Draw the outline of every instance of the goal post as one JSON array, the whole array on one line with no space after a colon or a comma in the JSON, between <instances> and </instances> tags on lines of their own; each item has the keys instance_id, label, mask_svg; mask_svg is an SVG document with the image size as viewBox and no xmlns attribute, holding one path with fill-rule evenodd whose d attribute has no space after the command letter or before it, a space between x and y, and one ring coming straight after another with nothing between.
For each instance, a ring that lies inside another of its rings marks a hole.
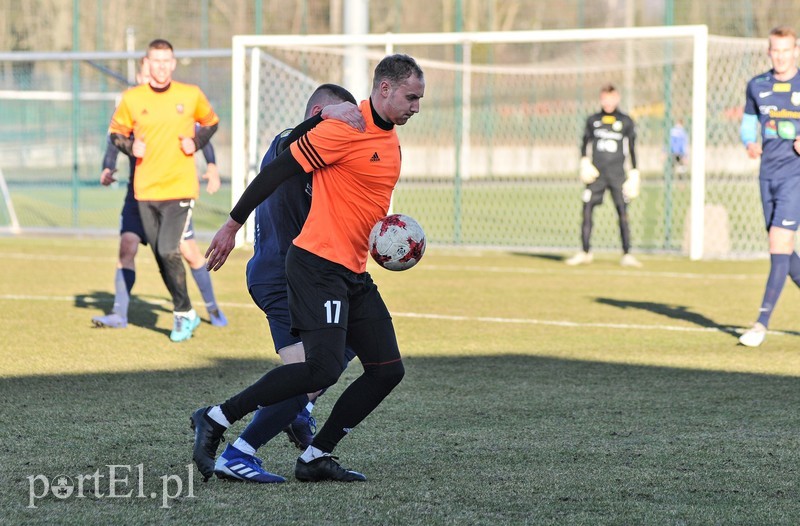
<instances>
[{"instance_id":1,"label":"goal post","mask_svg":"<svg viewBox=\"0 0 800 526\"><path fill-rule=\"evenodd\" d=\"M329 82L343 85L357 95L368 93L372 69L385 54L400 52L414 56L425 71L426 91L420 114L398 130L403 148L403 171L394 196L395 211L410 214L424 225L430 243L513 249L573 250L578 248L581 186L577 178L580 136L586 116L597 111L599 88L606 83L617 84L623 96L621 108L638 122L637 156L644 181L642 197L629 206L634 246L640 251L684 253L693 259L703 258L705 225L709 36L705 25L577 30L345 35L242 35L232 38L232 199L234 204L258 170L258 162L276 133L301 121L306 99L317 85ZM685 173L676 173L667 151L670 127L678 120L687 121L691 145L690 165ZM593 243L597 250L619 250L619 238L613 206L598 207ZM252 219L236 241L252 241ZM730 87L731 93L743 93L744 83Z\"/></svg>"}]
</instances>

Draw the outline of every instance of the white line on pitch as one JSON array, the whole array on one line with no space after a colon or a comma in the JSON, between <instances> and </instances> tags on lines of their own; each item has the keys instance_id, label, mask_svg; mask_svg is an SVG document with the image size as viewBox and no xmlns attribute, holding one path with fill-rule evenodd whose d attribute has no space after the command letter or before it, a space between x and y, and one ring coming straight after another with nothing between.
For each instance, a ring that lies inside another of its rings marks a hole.
<instances>
[{"instance_id":1,"label":"white line on pitch","mask_svg":"<svg viewBox=\"0 0 800 526\"><path fill-rule=\"evenodd\" d=\"M575 328L600 328L630 330L654 330L688 332L741 332L742 328L721 326L713 327L694 327L688 326L654 325L589 322L579 322L560 320L542 320L526 318L510 318L450 315L422 313L392 312L392 317L436 320L459 321L465 321L485 323L520 324ZM65 301L74 302L79 298L75 296L44 296L9 294L0 295L0 300L45 301ZM221 307L242 308L248 309L257 307L251 303L225 302L218 302ZM156 305L170 304L169 300L159 299L152 300L134 297L133 301ZM90 297L80 297L81 301L91 304L111 304L112 299L97 301ZM778 331L769 331L770 335L774 334L778 335L789 334Z\"/></svg>"}]
</instances>

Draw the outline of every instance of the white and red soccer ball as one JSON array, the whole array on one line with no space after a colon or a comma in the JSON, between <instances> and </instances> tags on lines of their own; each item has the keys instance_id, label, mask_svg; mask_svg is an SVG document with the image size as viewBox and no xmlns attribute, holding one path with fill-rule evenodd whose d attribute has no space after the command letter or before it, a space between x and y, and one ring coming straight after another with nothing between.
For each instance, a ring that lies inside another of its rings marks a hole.
<instances>
[{"instance_id":1,"label":"white and red soccer ball","mask_svg":"<svg viewBox=\"0 0 800 526\"><path fill-rule=\"evenodd\" d=\"M394 271L406 270L417 264L424 254L426 243L424 231L417 221L407 215L399 214L392 214L379 220L372 229L369 236L369 251L374 260L382 267Z\"/></svg>"}]
</instances>

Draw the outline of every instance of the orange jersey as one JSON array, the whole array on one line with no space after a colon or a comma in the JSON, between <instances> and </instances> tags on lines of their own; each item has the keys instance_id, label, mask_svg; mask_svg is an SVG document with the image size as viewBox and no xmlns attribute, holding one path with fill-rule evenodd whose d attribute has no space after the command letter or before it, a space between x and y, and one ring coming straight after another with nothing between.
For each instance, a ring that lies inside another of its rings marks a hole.
<instances>
[{"instance_id":1,"label":"orange jersey","mask_svg":"<svg viewBox=\"0 0 800 526\"><path fill-rule=\"evenodd\" d=\"M375 124L370 103L366 100L359 106L367 125L365 132L361 132L340 121L325 120L290 146L291 154L307 173L313 170L313 195L310 212L301 232L294 240L294 244L325 259L342 265L356 273L363 273L366 269L369 234L375 223L387 213L392 192L400 175L401 159L400 145L395 129L385 130Z\"/></svg>"},{"instance_id":2,"label":"orange jersey","mask_svg":"<svg viewBox=\"0 0 800 526\"><path fill-rule=\"evenodd\" d=\"M112 116L109 133L118 133L128 137L131 133L146 144L145 156L136 161L134 185L134 193L137 200L150 201L197 198L199 194L199 186L193 155L184 154L180 145L180 137L195 137L195 122L203 126L211 126L218 123L219 119L203 92L197 86L173 81L165 92L156 92L148 85L140 85L124 92L120 103Z\"/></svg>"}]
</instances>

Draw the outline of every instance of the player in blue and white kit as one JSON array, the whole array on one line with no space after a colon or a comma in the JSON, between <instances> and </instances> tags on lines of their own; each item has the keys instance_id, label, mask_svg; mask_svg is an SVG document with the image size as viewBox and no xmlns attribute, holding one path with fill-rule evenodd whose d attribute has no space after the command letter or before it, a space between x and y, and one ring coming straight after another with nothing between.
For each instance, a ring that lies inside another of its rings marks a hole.
<instances>
[{"instance_id":1,"label":"player in blue and white kit","mask_svg":"<svg viewBox=\"0 0 800 526\"><path fill-rule=\"evenodd\" d=\"M744 346L757 347L764 341L770 318L788 276L800 287L800 258L795 250L795 236L800 220L800 123L800 78L798 74L797 59L800 52L797 43L797 34L791 27L775 27L770 33L768 52L772 65L772 69L751 79L747 84L745 108L741 128L741 138L751 159L760 158L759 182L765 225L768 231L771 266L758 318L753 327L742 335L739 340ZM761 131L761 145L758 141L759 124Z\"/></svg>"},{"instance_id":2,"label":"player in blue and white kit","mask_svg":"<svg viewBox=\"0 0 800 526\"><path fill-rule=\"evenodd\" d=\"M248 262L246 272L248 289L254 301L266 314L275 349L284 364L305 361L305 353L300 337L291 334L285 264L287 250L305 222L311 206L312 173L302 173L291 177L255 209L255 230L254 255ZM310 393L259 409L238 439L217 458L215 472L218 477L263 483L285 482L284 478L264 470L260 459L255 456L256 451L284 429L294 444L302 449L308 448L313 438L315 424L311 412L316 398L320 393ZM275 137L260 164L262 169L293 142L326 118L342 120L359 129L363 129L364 123L353 96L345 89L337 85L323 84L317 88L308 101L305 115L307 120L293 129L287 129ZM355 355L349 348L346 357L349 362Z\"/></svg>"}]
</instances>

